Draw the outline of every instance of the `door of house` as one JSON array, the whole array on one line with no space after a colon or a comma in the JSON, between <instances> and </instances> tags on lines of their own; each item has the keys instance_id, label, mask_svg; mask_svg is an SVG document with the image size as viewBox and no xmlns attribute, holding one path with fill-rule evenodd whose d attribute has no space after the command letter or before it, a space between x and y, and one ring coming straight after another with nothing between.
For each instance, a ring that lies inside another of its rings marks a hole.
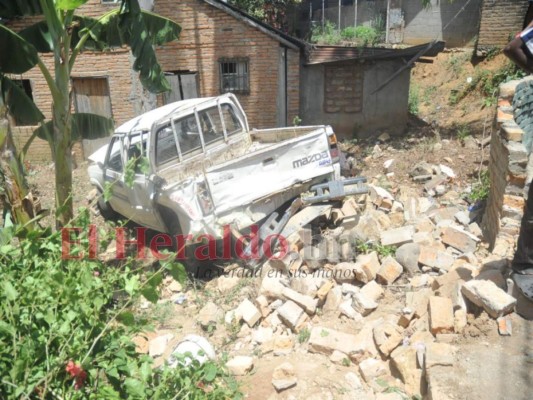
<instances>
[{"instance_id":1,"label":"door of house","mask_svg":"<svg viewBox=\"0 0 533 400\"><path fill-rule=\"evenodd\" d=\"M72 86L74 97L74 104L77 113L90 113L95 114L109 118L112 118L112 112L109 85L107 77L101 77L95 78L91 77L83 78L72 78ZM83 151L86 158L103 145L109 143L110 137L89 140L84 138L82 141Z\"/></svg>"},{"instance_id":2,"label":"door of house","mask_svg":"<svg viewBox=\"0 0 533 400\"><path fill-rule=\"evenodd\" d=\"M187 99L198 98L198 74L194 72L170 72L165 75L171 86L171 91L164 93L163 98L165 104Z\"/></svg>"}]
</instances>

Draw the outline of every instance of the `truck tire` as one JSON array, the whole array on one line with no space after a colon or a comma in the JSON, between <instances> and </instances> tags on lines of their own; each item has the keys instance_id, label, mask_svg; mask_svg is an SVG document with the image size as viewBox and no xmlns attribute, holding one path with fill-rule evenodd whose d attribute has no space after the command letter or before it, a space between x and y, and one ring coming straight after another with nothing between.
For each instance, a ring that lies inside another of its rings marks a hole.
<instances>
[{"instance_id":1,"label":"truck tire","mask_svg":"<svg viewBox=\"0 0 533 400\"><path fill-rule=\"evenodd\" d=\"M115 212L109 203L105 200L102 192L98 189L97 205L101 215L104 219L109 220L113 220L117 218L119 214Z\"/></svg>"}]
</instances>

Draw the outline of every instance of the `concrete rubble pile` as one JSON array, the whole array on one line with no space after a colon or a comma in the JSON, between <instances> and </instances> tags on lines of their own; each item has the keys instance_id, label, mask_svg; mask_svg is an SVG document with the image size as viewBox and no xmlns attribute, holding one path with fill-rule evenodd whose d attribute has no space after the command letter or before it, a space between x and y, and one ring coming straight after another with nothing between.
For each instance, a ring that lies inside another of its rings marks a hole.
<instances>
[{"instance_id":1,"label":"concrete rubble pile","mask_svg":"<svg viewBox=\"0 0 533 400\"><path fill-rule=\"evenodd\" d=\"M397 398L384 391L392 386L409 396L419 396L430 399L446 399L447 374L453 369L456 349L454 343L481 313L486 312L494 321L494 329L505 325L516 304L516 299L507 293L507 261L488 254L482 243L482 232L460 199L443 207L434 197L452 176L450 169L419 164L413 170L413 179L424 182L429 197L408 197L371 184L369 194L347 198L333 207L310 227L305 227L288 238L288 253L280 259L266 261L261 268L256 290L246 291L248 297L229 310L220 304L208 303L199 311L198 322L205 329L214 323L224 323L227 330L237 329L239 333L227 367L237 375L250 373L256 357L277 357L281 360L272 377L272 384L277 392L298 386L298 370L283 358L294 352L312 353L328 359L333 364L353 367L344 379L351 392L347 398L374 399ZM208 284L220 294L233 290L239 283L239 278L221 277Z\"/></svg>"}]
</instances>

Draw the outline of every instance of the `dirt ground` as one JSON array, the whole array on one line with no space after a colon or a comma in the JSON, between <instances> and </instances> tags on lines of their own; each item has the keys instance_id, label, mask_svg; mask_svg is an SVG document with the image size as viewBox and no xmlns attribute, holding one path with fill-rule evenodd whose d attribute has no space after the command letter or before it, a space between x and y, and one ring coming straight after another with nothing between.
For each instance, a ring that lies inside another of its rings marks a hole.
<instances>
[{"instance_id":1,"label":"dirt ground","mask_svg":"<svg viewBox=\"0 0 533 400\"><path fill-rule=\"evenodd\" d=\"M457 49L439 55L433 64L418 64L412 71L413 84L419 92L419 115L411 116L406 135L400 138L378 138L380 131L370 140L343 142L342 147L348 156L354 159L353 175L365 176L372 182L390 190L398 199L403 195L422 195L422 186L413 182L408 176L409 170L419 161L447 165L457 174L451 190L459 194L468 192L472 184L477 181L480 171L487 168L489 150L486 139L490 137L495 107L488 107L479 94L473 93L456 104L450 105L450 93L461 88L475 72L475 66L470 62L472 50ZM495 320L480 320L478 329L467 331L456 344L459 348L453 374L450 378L449 398L457 400L530 399L533 386L533 323L513 314L513 333L511 337L498 336ZM326 357L306 352L306 343L295 345L295 350L282 358L294 365L298 378L298 386L278 394L271 385L272 370L280 364L280 358L268 350L256 354L253 373L241 379L247 399L328 399L355 398L344 378L355 366L334 364ZM149 311L156 319L156 333L146 333L148 337L170 332L174 334L169 349L188 333L205 334L195 323L195 317L203 304L210 299L226 305L237 304L257 290L257 282L250 280L224 298L216 298L212 287L203 282L186 290L187 299L184 304L160 304ZM28 180L35 194L40 197L43 208L50 210L50 215L41 222L45 225L53 225L54 181L53 165L30 164ZM248 355L255 349L249 344L237 349L235 345L238 335L244 335L248 332L230 332L222 325L209 335L209 339L220 354L237 353ZM73 173L75 208L87 206L86 196L92 189L88 181L86 163L81 161ZM355 332L360 328L354 321L322 316L319 323L333 329ZM375 317L397 310L402 306L393 293L378 308ZM477 65L490 70L498 69L506 62L501 55ZM105 223L100 216L92 215L95 223L104 227ZM383 163L393 159L391 166L386 170ZM407 283L401 280L397 286Z\"/></svg>"}]
</instances>

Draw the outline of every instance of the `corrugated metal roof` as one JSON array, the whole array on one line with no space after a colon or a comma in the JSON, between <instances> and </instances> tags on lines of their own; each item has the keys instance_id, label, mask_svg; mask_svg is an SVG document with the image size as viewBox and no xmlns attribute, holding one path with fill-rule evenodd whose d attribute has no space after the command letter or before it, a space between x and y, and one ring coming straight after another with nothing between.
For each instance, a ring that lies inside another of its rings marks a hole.
<instances>
[{"instance_id":1,"label":"corrugated metal roof","mask_svg":"<svg viewBox=\"0 0 533 400\"><path fill-rule=\"evenodd\" d=\"M308 50L307 61L307 65L330 63L346 61L363 60L389 59L396 58L409 58L413 57L426 48L430 48L422 55L429 57L434 57L444 49L445 42L435 42L434 44L428 43L416 46L400 49L361 47L326 46L318 45L312 47Z\"/></svg>"}]
</instances>

